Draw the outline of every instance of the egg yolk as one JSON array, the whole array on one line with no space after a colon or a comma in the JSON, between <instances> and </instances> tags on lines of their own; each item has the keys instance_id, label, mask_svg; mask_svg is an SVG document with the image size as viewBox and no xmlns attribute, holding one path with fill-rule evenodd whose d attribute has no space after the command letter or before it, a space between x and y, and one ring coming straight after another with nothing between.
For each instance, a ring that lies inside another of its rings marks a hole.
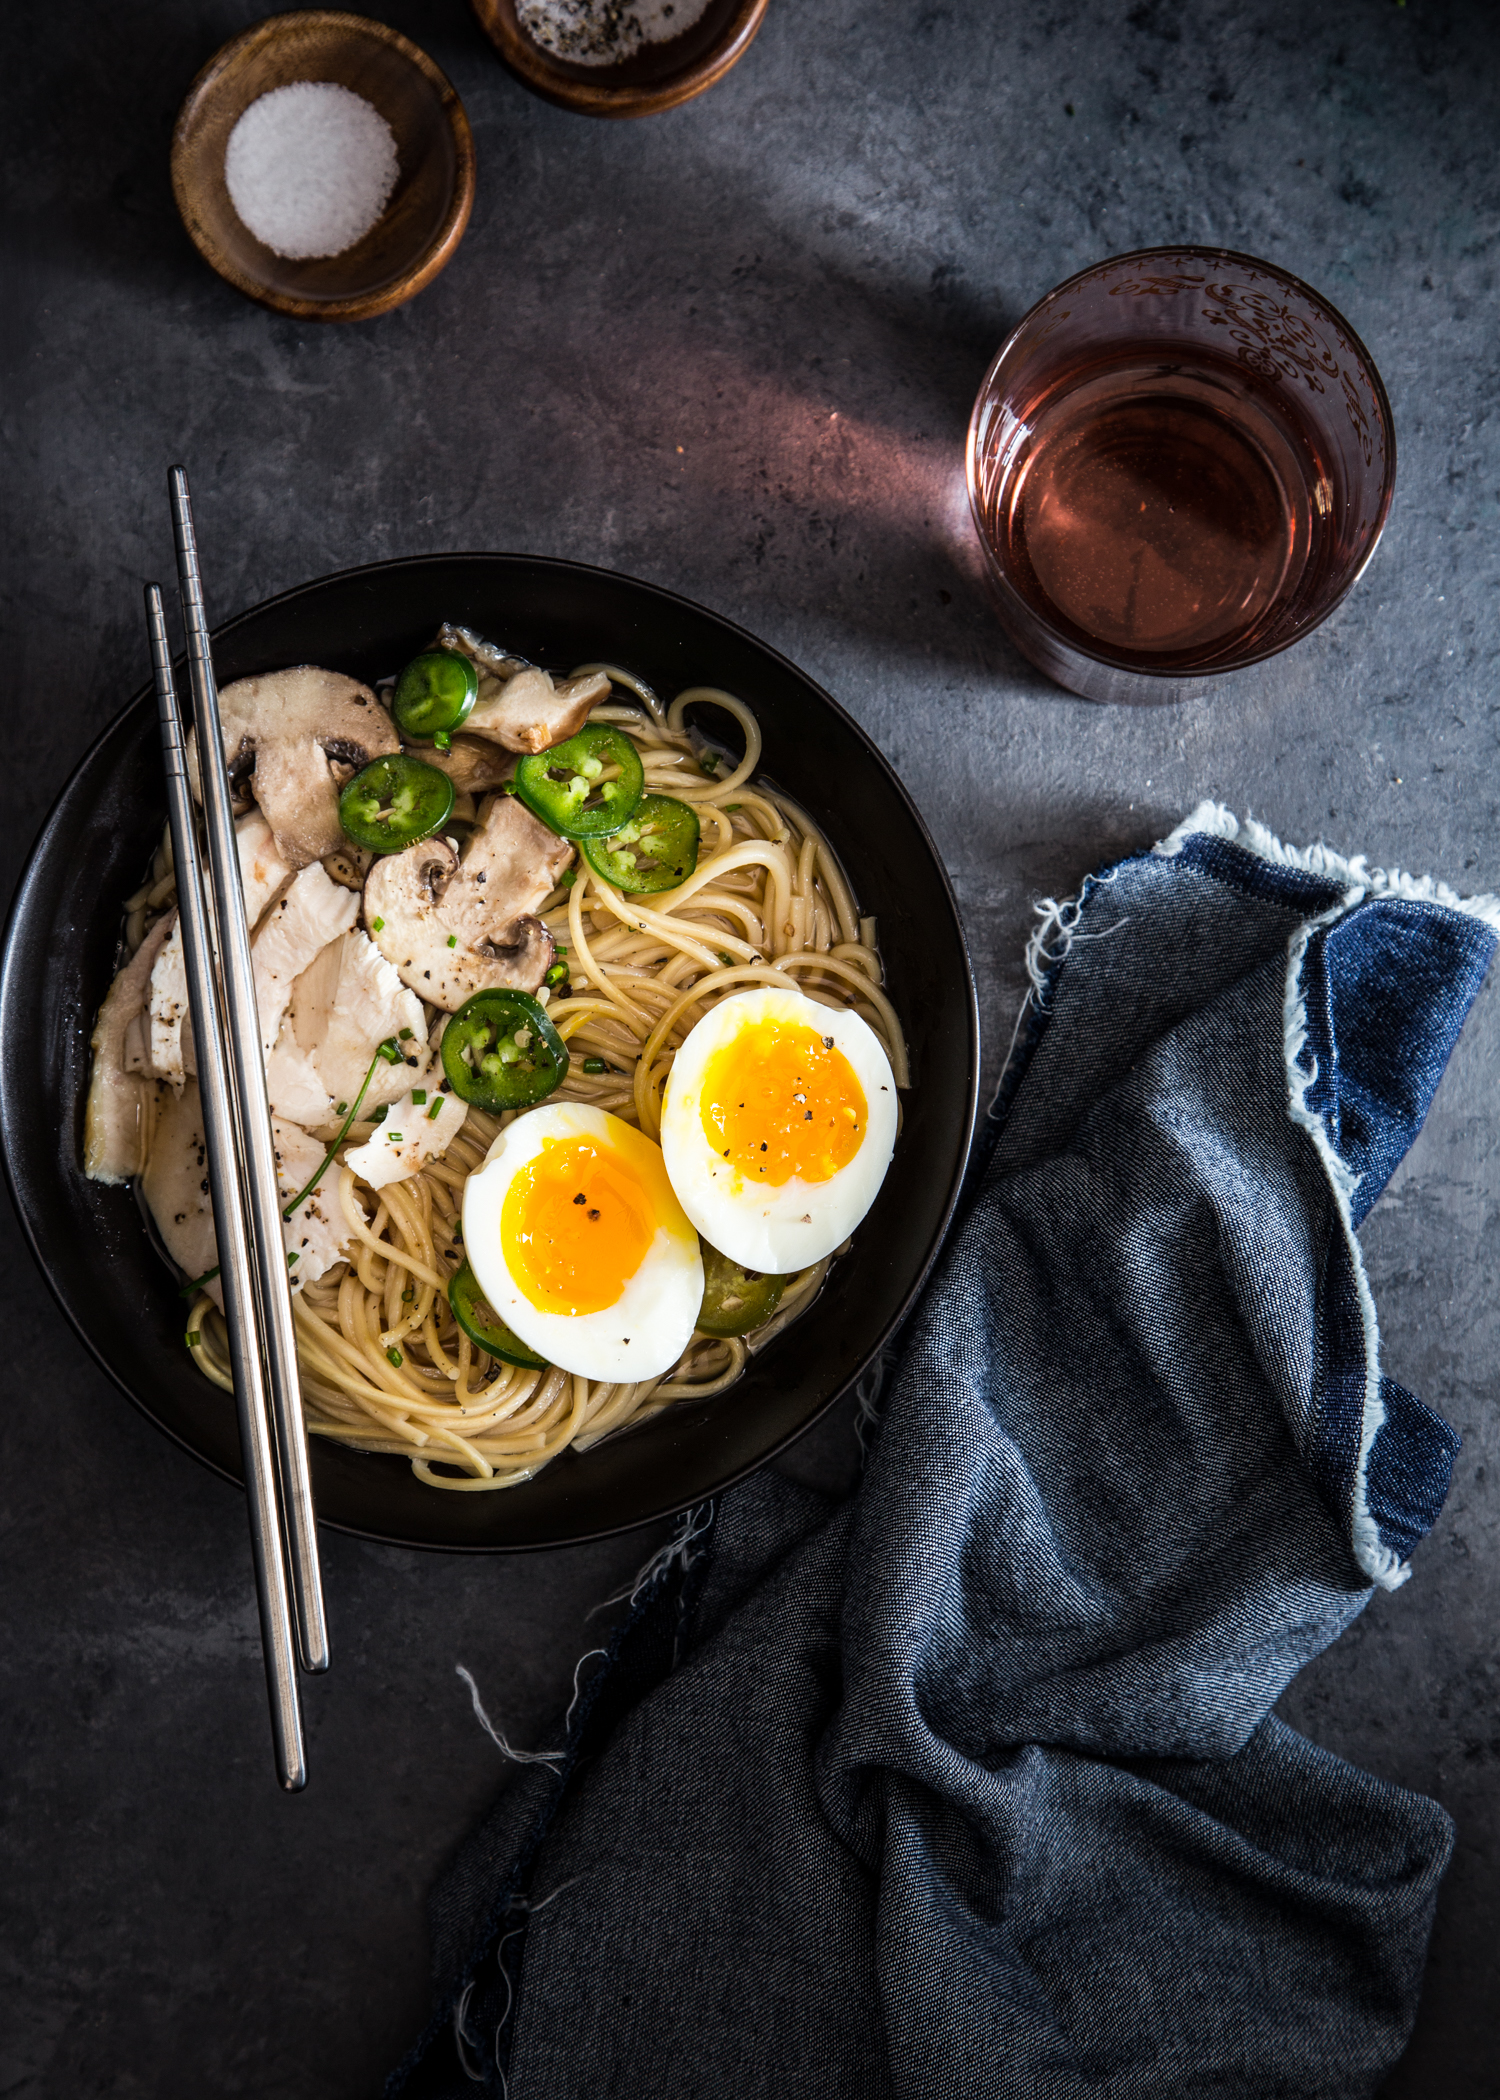
<instances>
[{"instance_id":1,"label":"egg yolk","mask_svg":"<svg viewBox=\"0 0 1500 2100\"><path fill-rule=\"evenodd\" d=\"M626 1160L608 1147L589 1140L544 1139L540 1153L515 1174L506 1192L501 1213L501 1237L507 1268L518 1289L538 1311L569 1315L598 1312L616 1304L656 1238L657 1222L653 1200Z\"/></svg>"},{"instance_id":2,"label":"egg yolk","mask_svg":"<svg viewBox=\"0 0 1500 2100\"><path fill-rule=\"evenodd\" d=\"M780 1188L794 1176L810 1184L828 1181L851 1161L863 1143L868 1117L867 1101L851 1064L829 1036L820 1036L808 1025L767 1019L748 1023L707 1059L700 1097L700 1118L709 1145L747 1178Z\"/></svg>"}]
</instances>

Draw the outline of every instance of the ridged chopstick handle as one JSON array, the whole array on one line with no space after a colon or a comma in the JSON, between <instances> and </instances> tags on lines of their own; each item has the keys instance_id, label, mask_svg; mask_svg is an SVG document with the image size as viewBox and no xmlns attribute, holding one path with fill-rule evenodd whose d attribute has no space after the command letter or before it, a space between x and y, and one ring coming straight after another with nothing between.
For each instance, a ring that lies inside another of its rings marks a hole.
<instances>
[{"instance_id":1,"label":"ridged chopstick handle","mask_svg":"<svg viewBox=\"0 0 1500 2100\"><path fill-rule=\"evenodd\" d=\"M299 1647L305 1668L319 1672L328 1666L328 1645L274 1145L232 803L186 472L176 465L169 477L179 583L187 642L210 873L209 901L214 920L231 1070L234 1079L251 1242L266 1354L266 1370L279 1469L280 1500Z\"/></svg>"},{"instance_id":2,"label":"ridged chopstick handle","mask_svg":"<svg viewBox=\"0 0 1500 2100\"><path fill-rule=\"evenodd\" d=\"M213 937L199 859L182 726L159 586L150 584L145 593L160 724L179 911L223 1295L229 1336L266 1675L280 1784L290 1791L303 1787L306 1776L294 1642L277 1505L277 1481L258 1334L257 1295L237 1153L234 1090L226 1056L213 959Z\"/></svg>"}]
</instances>

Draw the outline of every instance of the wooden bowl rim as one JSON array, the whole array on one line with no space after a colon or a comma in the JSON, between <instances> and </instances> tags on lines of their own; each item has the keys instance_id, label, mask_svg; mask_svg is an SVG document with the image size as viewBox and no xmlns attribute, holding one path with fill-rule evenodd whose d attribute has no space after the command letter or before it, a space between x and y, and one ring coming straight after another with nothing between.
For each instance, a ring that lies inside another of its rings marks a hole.
<instances>
[{"instance_id":1,"label":"wooden bowl rim","mask_svg":"<svg viewBox=\"0 0 1500 2100\"><path fill-rule=\"evenodd\" d=\"M174 124L171 152L171 176L175 201L186 231L200 254L225 281L257 303L293 318L323 321L358 321L389 312L421 292L446 266L465 232L473 207L476 182L476 158L471 128L458 91L428 54L392 26L340 9L290 10L262 18L218 48L194 77ZM433 87L453 141L456 158L453 192L441 226L425 253L397 280L375 290L339 299L319 300L277 290L249 276L215 242L199 216L186 172L187 147L209 92L250 52L275 43L294 26L341 30L383 44L408 62Z\"/></svg>"},{"instance_id":2,"label":"wooden bowl rim","mask_svg":"<svg viewBox=\"0 0 1500 2100\"><path fill-rule=\"evenodd\" d=\"M745 53L761 26L769 0L739 0L721 35L712 47L675 73L652 85L610 86L578 78L555 65L545 52L506 18L495 0L471 0L474 15L504 62L524 84L546 100L577 113L610 118L627 118L659 113L696 97L721 79Z\"/></svg>"}]
</instances>

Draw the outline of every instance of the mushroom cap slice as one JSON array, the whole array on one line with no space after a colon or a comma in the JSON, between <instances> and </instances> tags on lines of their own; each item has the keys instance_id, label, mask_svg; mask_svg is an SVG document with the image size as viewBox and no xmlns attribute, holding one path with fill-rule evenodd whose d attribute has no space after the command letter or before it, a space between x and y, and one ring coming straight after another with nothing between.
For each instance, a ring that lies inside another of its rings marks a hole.
<instances>
[{"instance_id":1,"label":"mushroom cap slice","mask_svg":"<svg viewBox=\"0 0 1500 2100\"><path fill-rule=\"evenodd\" d=\"M481 670L479 697L464 726L466 734L493 739L508 750L521 754L537 754L578 733L595 705L609 697L610 681L602 671L556 683L546 671L534 667L519 671L502 684Z\"/></svg>"},{"instance_id":2,"label":"mushroom cap slice","mask_svg":"<svg viewBox=\"0 0 1500 2100\"><path fill-rule=\"evenodd\" d=\"M285 862L298 869L337 851L344 842L337 814L340 781L378 756L399 751L401 743L390 718L367 686L352 678L308 665L232 682L219 694L226 760L232 771L253 765L252 788ZM188 768L195 793L201 793L194 736L189 735ZM347 770L338 779L332 769L335 764Z\"/></svg>"},{"instance_id":3,"label":"mushroom cap slice","mask_svg":"<svg viewBox=\"0 0 1500 2100\"><path fill-rule=\"evenodd\" d=\"M534 914L573 857L573 846L553 833L512 796L496 796L461 859L450 841L435 837L377 861L365 883L364 920L371 937L405 984L427 1002L454 1013L477 991L493 987L536 992L555 958L553 939Z\"/></svg>"},{"instance_id":4,"label":"mushroom cap slice","mask_svg":"<svg viewBox=\"0 0 1500 2100\"><path fill-rule=\"evenodd\" d=\"M501 786L512 777L517 761L516 756L488 737L471 736L461 732L452 737L450 748L445 751L435 746L420 745L419 753L423 761L441 771L453 782L456 793L482 794Z\"/></svg>"}]
</instances>

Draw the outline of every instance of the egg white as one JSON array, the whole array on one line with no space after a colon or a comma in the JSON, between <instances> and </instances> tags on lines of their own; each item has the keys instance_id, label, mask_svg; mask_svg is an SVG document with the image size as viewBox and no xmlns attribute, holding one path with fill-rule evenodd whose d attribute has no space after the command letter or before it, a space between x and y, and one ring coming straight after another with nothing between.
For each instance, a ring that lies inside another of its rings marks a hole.
<instances>
[{"instance_id":1,"label":"egg white","mask_svg":"<svg viewBox=\"0 0 1500 2100\"><path fill-rule=\"evenodd\" d=\"M716 1005L696 1024L676 1054L664 1093L661 1143L669 1177L684 1211L710 1245L740 1265L766 1273L791 1273L831 1254L863 1219L879 1191L892 1156L898 1120L896 1085L884 1048L869 1024L852 1011L828 1008L796 992L767 987L736 994ZM778 1188L752 1181L714 1150L702 1126L702 1090L709 1061L741 1032L768 1019L804 1026L832 1041L848 1060L866 1097L868 1116L863 1144L850 1162L825 1182L810 1183L794 1176Z\"/></svg>"},{"instance_id":2,"label":"egg white","mask_svg":"<svg viewBox=\"0 0 1500 2100\"><path fill-rule=\"evenodd\" d=\"M557 1367L597 1381L636 1382L666 1373L682 1354L695 1326L703 1291L703 1269L697 1234L675 1201L664 1174L652 1193L658 1220L656 1236L615 1304L600 1311L567 1315L539 1309L519 1290L507 1264L501 1228L503 1203L514 1178L540 1154L545 1139L589 1140L630 1160L658 1150L637 1130L604 1111L576 1103L545 1103L520 1116L497 1137L480 1169L468 1178L463 1199L464 1249L486 1298L519 1338Z\"/></svg>"}]
</instances>

